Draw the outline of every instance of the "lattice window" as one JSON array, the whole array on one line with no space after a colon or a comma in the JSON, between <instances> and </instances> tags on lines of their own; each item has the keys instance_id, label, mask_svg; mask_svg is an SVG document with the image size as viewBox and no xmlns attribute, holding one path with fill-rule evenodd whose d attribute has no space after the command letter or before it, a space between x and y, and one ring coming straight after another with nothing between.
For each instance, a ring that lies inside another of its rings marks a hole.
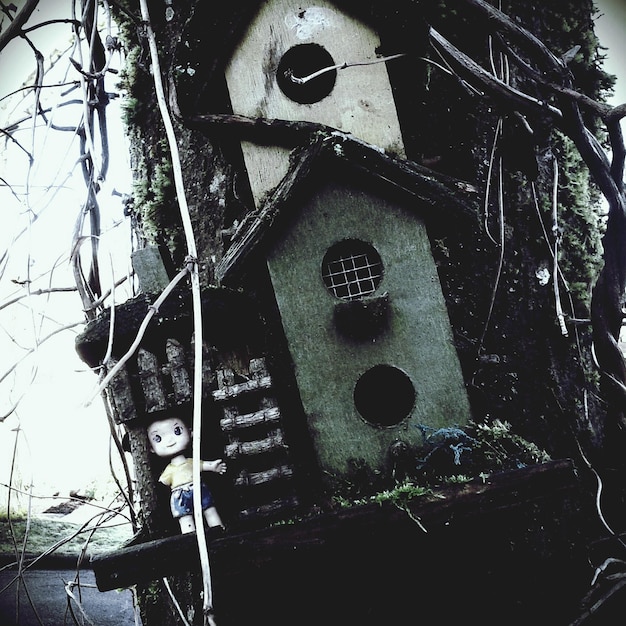
<instances>
[{"instance_id":1,"label":"lattice window","mask_svg":"<svg viewBox=\"0 0 626 626\"><path fill-rule=\"evenodd\" d=\"M348 239L331 246L324 257L322 264L322 278L328 290L335 296L344 300L354 300L373 293L379 285L383 276L383 268L380 256L373 246L360 240Z\"/></svg>"}]
</instances>

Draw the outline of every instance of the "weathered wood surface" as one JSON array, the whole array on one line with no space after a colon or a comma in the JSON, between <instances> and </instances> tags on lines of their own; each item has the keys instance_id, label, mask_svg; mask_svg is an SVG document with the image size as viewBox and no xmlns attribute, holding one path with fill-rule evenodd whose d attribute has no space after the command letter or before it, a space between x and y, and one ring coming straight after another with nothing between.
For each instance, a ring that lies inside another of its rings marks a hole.
<instances>
[{"instance_id":1,"label":"weathered wood surface","mask_svg":"<svg viewBox=\"0 0 626 626\"><path fill-rule=\"evenodd\" d=\"M163 368L170 375L171 379L175 402L178 404L189 401L192 395L191 390L190 377L187 368L187 360L185 350L182 344L175 339L169 338L166 342L166 353L168 360L168 365Z\"/></svg>"},{"instance_id":2,"label":"weathered wood surface","mask_svg":"<svg viewBox=\"0 0 626 626\"><path fill-rule=\"evenodd\" d=\"M273 382L263 357L250 359L244 371L236 372L231 368L219 368L216 373L218 389L212 394L222 411L220 426L227 440L223 454L237 471L233 483L238 504L238 520L249 520L270 515L283 519L292 515L298 502L293 481L294 473L290 458L289 446L284 435L281 413L274 395ZM242 405L248 413L242 413ZM256 410L250 411L253 404Z\"/></svg>"},{"instance_id":3,"label":"weathered wood surface","mask_svg":"<svg viewBox=\"0 0 626 626\"><path fill-rule=\"evenodd\" d=\"M578 481L572 463L566 459L493 475L469 483L440 490L432 496L414 500L410 505L410 514L389 503L358 506L263 530L217 536L209 532L207 539L214 578L224 583L250 571L269 566L278 559L289 557L290 567L296 567L299 554L318 552L328 559L328 567L332 566L333 550L338 549L340 554L350 546L372 552L378 543L413 542L419 544L430 541L435 533L461 528L467 523L486 521L501 511L511 512L531 507L538 524L542 523L542 503L551 506L566 499L575 489ZM197 561L196 535L176 536L127 547L91 559L99 590L104 591L161 578L177 572L195 569ZM385 572L376 572L376 563L372 561L372 575L385 577Z\"/></svg>"},{"instance_id":4,"label":"weathered wood surface","mask_svg":"<svg viewBox=\"0 0 626 626\"><path fill-rule=\"evenodd\" d=\"M337 166L346 166L370 176L371 180L394 192L400 192L411 197L410 208L425 219L432 208L438 216L443 212L449 213L451 217L470 218L474 226L478 226L477 213L478 190L468 183L438 174L414 163L390 157L375 147L326 128L327 133L319 132L313 134L311 140L292 157L288 169L278 185L267 195L257 211L250 213L240 224L232 239L230 247L216 268L217 277L226 284L241 270L241 266L255 248L264 241L281 212L289 210L290 200L294 199L304 181L311 176L314 169L334 160ZM194 118L196 126L208 116Z\"/></svg>"},{"instance_id":5,"label":"weathered wood surface","mask_svg":"<svg viewBox=\"0 0 626 626\"><path fill-rule=\"evenodd\" d=\"M134 385L126 366L110 382L108 394L115 410L115 418L118 423L130 422L138 417L138 405L148 414L189 403L192 397L191 374L193 363L193 337L187 349L178 339L170 337L164 341L165 360L161 361L155 353L140 347L135 357L130 358L131 369L135 358L138 383ZM208 350L204 343L202 368L203 382L203 397L210 394L210 387L213 373ZM111 359L108 366L110 370L117 362L117 359ZM261 381L262 386L267 381Z\"/></svg>"},{"instance_id":6,"label":"weathered wood surface","mask_svg":"<svg viewBox=\"0 0 626 626\"><path fill-rule=\"evenodd\" d=\"M229 431L235 429L242 430L240 429L251 428L263 424L271 424L279 421L281 416L279 407L272 407L270 408L245 414L231 413L219 421L223 431Z\"/></svg>"},{"instance_id":7,"label":"weathered wood surface","mask_svg":"<svg viewBox=\"0 0 626 626\"><path fill-rule=\"evenodd\" d=\"M283 206L293 194L292 193L297 184L306 178L309 174L317 156L322 148L323 143L318 137L305 150L301 150L297 157L293 159L284 176L276 187L267 198L258 211L248 214L236 231L230 246L216 268L216 274L219 280L226 280L232 269L241 265L250 254L265 238L270 230Z\"/></svg>"},{"instance_id":8,"label":"weathered wood surface","mask_svg":"<svg viewBox=\"0 0 626 626\"><path fill-rule=\"evenodd\" d=\"M265 437L261 439L250 441L235 441L226 445L225 449L226 455L230 458L235 458L246 455L257 455L282 449L286 449L286 443L283 434L281 430L276 430L271 432Z\"/></svg>"},{"instance_id":9,"label":"weathered wood surface","mask_svg":"<svg viewBox=\"0 0 626 626\"><path fill-rule=\"evenodd\" d=\"M404 156L404 144L385 63L379 63L351 67L338 73L329 93L324 97L303 104L288 97L280 88L279 64L284 54L306 44L323 50L330 55L329 64L359 61L376 61L380 38L371 27L338 9L336 5L325 0L318 0L314 7L304 8L295 0L283 0L279 2L263 3L224 70L233 111L238 114L293 120L305 120L328 124L387 150ZM258 206L265 194L276 186L285 175L289 162L289 152L278 146L261 145L242 142L242 149L253 195Z\"/></svg>"},{"instance_id":10,"label":"weathered wood surface","mask_svg":"<svg viewBox=\"0 0 626 626\"><path fill-rule=\"evenodd\" d=\"M388 185L402 190L424 201L418 208L423 212L430 208L447 212L454 211L456 215L470 217L475 223L479 217L480 190L468 182L436 171L413 161L400 159L384 152L377 147L331 127L310 122L296 122L278 119L255 118L238 115L205 113L196 115L185 120L186 126L212 134L235 134L253 141L276 143L293 147L315 143L316 138L322 141L324 153L336 158L337 162L347 163L354 167L364 170Z\"/></svg>"},{"instance_id":11,"label":"weathered wood surface","mask_svg":"<svg viewBox=\"0 0 626 626\"><path fill-rule=\"evenodd\" d=\"M235 486L248 486L264 484L275 480L293 477L293 468L287 465L283 465L274 467L262 472L242 472L235 481Z\"/></svg>"},{"instance_id":12,"label":"weathered wood surface","mask_svg":"<svg viewBox=\"0 0 626 626\"><path fill-rule=\"evenodd\" d=\"M239 517L244 520L248 519L252 519L256 520L260 518L274 518L286 510L293 510L297 508L299 504L299 499L295 496L279 498L272 501L256 506L252 506L242 510Z\"/></svg>"},{"instance_id":13,"label":"weathered wood surface","mask_svg":"<svg viewBox=\"0 0 626 626\"><path fill-rule=\"evenodd\" d=\"M203 337L208 345L239 344L242 335L249 336L248 328L254 328L254 314L250 312L250 304L247 296L238 291L210 286L202 291L203 319L205 323ZM191 290L187 287L179 287L159 306L158 316L153 316L145 331L142 346L154 352L157 348L162 349L164 338L177 337L185 346L193 331ZM113 358L120 359L134 343L139 329L157 297L153 294L142 294L115 307L115 331L112 354ZM98 367L109 349L111 317L110 309L106 309L102 315L88 324L76 341L76 349L81 359L91 367Z\"/></svg>"},{"instance_id":14,"label":"weathered wood surface","mask_svg":"<svg viewBox=\"0 0 626 626\"><path fill-rule=\"evenodd\" d=\"M132 393L127 367L122 367L116 376L111 381L105 392L114 409L114 414L115 418L118 423L130 422L137 417L137 410ZM110 371L117 365L118 360L113 358L109 360L106 370Z\"/></svg>"},{"instance_id":15,"label":"weathered wood surface","mask_svg":"<svg viewBox=\"0 0 626 626\"><path fill-rule=\"evenodd\" d=\"M140 348L137 355L137 361L139 378L145 401L145 406L148 413L155 411L160 411L167 408L167 399L163 384L161 377L161 372L156 355L144 349Z\"/></svg>"},{"instance_id":16,"label":"weathered wood surface","mask_svg":"<svg viewBox=\"0 0 626 626\"><path fill-rule=\"evenodd\" d=\"M229 398L234 398L244 393L248 393L270 388L272 384L271 378L268 376L255 380L251 380L236 384L226 388L218 389L213 392L213 398L218 401L225 400Z\"/></svg>"},{"instance_id":17,"label":"weathered wood surface","mask_svg":"<svg viewBox=\"0 0 626 626\"><path fill-rule=\"evenodd\" d=\"M157 246L148 246L136 250L131 253L131 259L133 268L139 280L140 289L143 293L154 294L160 294L170 284L170 278L164 263L161 249Z\"/></svg>"}]
</instances>

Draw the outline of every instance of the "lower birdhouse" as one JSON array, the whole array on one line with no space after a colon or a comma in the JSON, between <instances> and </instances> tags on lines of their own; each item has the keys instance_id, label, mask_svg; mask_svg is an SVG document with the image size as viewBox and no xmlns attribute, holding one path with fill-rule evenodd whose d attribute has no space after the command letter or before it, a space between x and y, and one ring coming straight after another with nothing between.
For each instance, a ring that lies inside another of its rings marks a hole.
<instances>
[{"instance_id":1,"label":"lower birdhouse","mask_svg":"<svg viewBox=\"0 0 626 626\"><path fill-rule=\"evenodd\" d=\"M300 397L317 460L325 477L345 477L355 463L377 472L389 470L391 447L399 441L414 449L422 444L424 431L467 423L470 411L442 292L424 223L419 217L420 201L371 183L375 177L365 172L356 175L344 158L342 168L333 157L339 150L326 151L306 177L278 190L275 201L270 198L255 218L238 231L221 267L226 282L255 259L263 258L267 265Z\"/></svg>"}]
</instances>

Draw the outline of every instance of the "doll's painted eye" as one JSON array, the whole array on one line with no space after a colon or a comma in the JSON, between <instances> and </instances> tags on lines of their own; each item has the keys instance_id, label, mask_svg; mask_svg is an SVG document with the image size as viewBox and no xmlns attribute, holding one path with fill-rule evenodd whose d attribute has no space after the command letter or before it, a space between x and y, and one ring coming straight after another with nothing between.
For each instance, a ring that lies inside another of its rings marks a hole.
<instances>
[{"instance_id":1,"label":"doll's painted eye","mask_svg":"<svg viewBox=\"0 0 626 626\"><path fill-rule=\"evenodd\" d=\"M178 436L182 434L182 429L180 426L176 426L174 429L174 434Z\"/></svg>"},{"instance_id":2,"label":"doll's painted eye","mask_svg":"<svg viewBox=\"0 0 626 626\"><path fill-rule=\"evenodd\" d=\"M154 435L153 440L157 443L161 442L162 439L160 435L156 434L158 435Z\"/></svg>"}]
</instances>

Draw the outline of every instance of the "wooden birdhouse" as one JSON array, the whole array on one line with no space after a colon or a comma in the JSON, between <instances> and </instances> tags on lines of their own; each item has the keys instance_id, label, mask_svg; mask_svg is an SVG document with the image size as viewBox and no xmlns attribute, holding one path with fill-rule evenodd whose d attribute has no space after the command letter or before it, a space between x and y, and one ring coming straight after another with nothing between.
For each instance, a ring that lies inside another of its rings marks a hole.
<instances>
[{"instance_id":1,"label":"wooden birdhouse","mask_svg":"<svg viewBox=\"0 0 626 626\"><path fill-rule=\"evenodd\" d=\"M259 12L250 24L226 68L226 76L233 112L251 117L316 122L349 133L388 152L403 156L405 151L386 68L376 54L381 41L370 27L348 15L326 0L318 0L305 4L292 0L274 0L262 4ZM253 194L257 203L282 180L287 171L289 153L284 147L266 147L244 142L242 148ZM351 63L364 63L342 71L337 71L337 66Z\"/></svg>"},{"instance_id":2,"label":"wooden birdhouse","mask_svg":"<svg viewBox=\"0 0 626 626\"><path fill-rule=\"evenodd\" d=\"M436 201L425 192L421 201L401 184L383 186L374 164L383 151L404 157L402 137L386 67L377 56L379 41L376 31L323 0L304 5L292 0L275 0L263 4L227 65L226 76L233 112L246 116L318 123L339 131L294 158L285 148L243 142L242 150L257 211L239 227L218 270L224 284L233 285L260 259L267 264L299 394L319 465L324 476L345 476L354 461L378 472L389 467L390 450L399 441L413 448L422 444L424 431L467 422L470 411L439 280L420 210ZM401 177L404 162L402 158L385 160L389 178ZM349 156L347 142L364 146L358 155Z\"/></svg>"}]
</instances>

